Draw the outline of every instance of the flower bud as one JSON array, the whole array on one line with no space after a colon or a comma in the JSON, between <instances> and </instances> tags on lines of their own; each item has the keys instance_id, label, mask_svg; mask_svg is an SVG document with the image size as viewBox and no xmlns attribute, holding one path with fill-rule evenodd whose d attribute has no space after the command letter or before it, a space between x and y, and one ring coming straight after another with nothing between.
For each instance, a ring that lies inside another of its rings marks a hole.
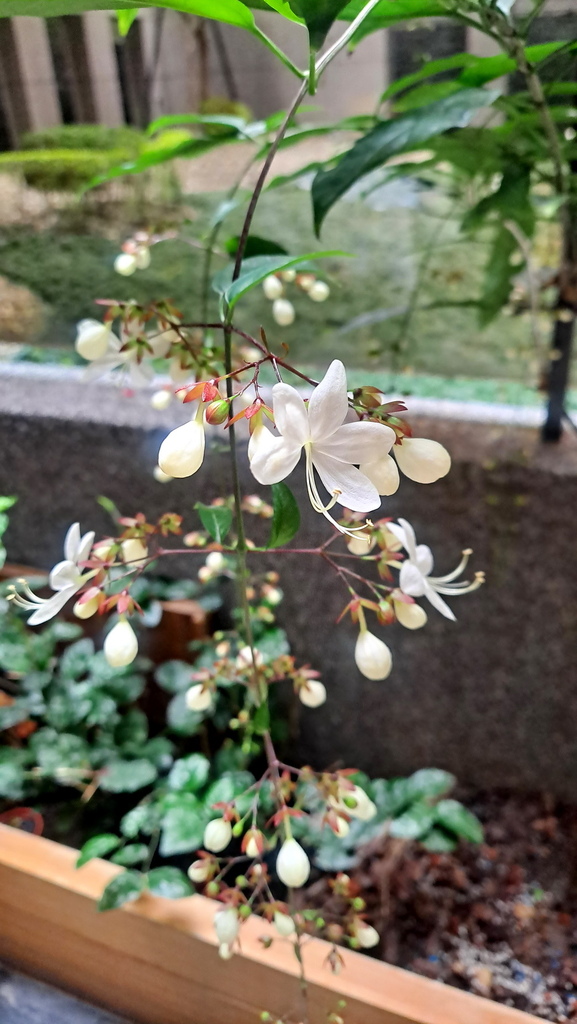
<instances>
[{"instance_id":1,"label":"flower bud","mask_svg":"<svg viewBox=\"0 0 577 1024\"><path fill-rule=\"evenodd\" d=\"M372 633L365 629L360 632L355 648L355 661L359 670L366 678L374 681L386 679L390 673L392 666L392 657L391 652L386 644Z\"/></svg>"},{"instance_id":2,"label":"flower bud","mask_svg":"<svg viewBox=\"0 0 577 1024\"><path fill-rule=\"evenodd\" d=\"M305 685L299 688L298 695L302 704L310 708L316 708L325 703L327 695L325 686L319 680L307 680Z\"/></svg>"},{"instance_id":3,"label":"flower bud","mask_svg":"<svg viewBox=\"0 0 577 1024\"><path fill-rule=\"evenodd\" d=\"M206 849L212 852L217 853L225 849L229 844L232 838L232 827L230 822L226 821L222 818L217 818L212 820L206 825L204 833L203 844Z\"/></svg>"},{"instance_id":4,"label":"flower bud","mask_svg":"<svg viewBox=\"0 0 577 1024\"><path fill-rule=\"evenodd\" d=\"M172 477L179 478L189 477L198 471L203 462L205 450L205 436L203 424L194 419L170 432L161 445L158 457L158 463L163 472Z\"/></svg>"},{"instance_id":5,"label":"flower bud","mask_svg":"<svg viewBox=\"0 0 577 1024\"><path fill-rule=\"evenodd\" d=\"M327 283L323 281L316 280L312 285L308 291L309 298L314 301L320 303L326 301L330 294L330 289Z\"/></svg>"},{"instance_id":6,"label":"flower bud","mask_svg":"<svg viewBox=\"0 0 577 1024\"><path fill-rule=\"evenodd\" d=\"M333 830L335 834L339 838L346 838L350 831L350 826L348 821L344 817L338 816Z\"/></svg>"},{"instance_id":7,"label":"flower bud","mask_svg":"<svg viewBox=\"0 0 577 1024\"><path fill-rule=\"evenodd\" d=\"M194 685L187 690L185 694L185 703L188 709L192 711L199 712L205 711L211 707L213 698L212 692L204 687L202 683Z\"/></svg>"},{"instance_id":8,"label":"flower bud","mask_svg":"<svg viewBox=\"0 0 577 1024\"><path fill-rule=\"evenodd\" d=\"M87 600L83 601L80 598L73 607L73 614L78 618L83 620L92 617L98 610L103 596L101 591L97 591L94 595Z\"/></svg>"},{"instance_id":9,"label":"flower bud","mask_svg":"<svg viewBox=\"0 0 577 1024\"><path fill-rule=\"evenodd\" d=\"M349 815L363 821L369 821L377 814L377 808L375 804L361 787L355 786L353 790L347 792L345 801ZM354 800L354 806L350 805Z\"/></svg>"},{"instance_id":10,"label":"flower bud","mask_svg":"<svg viewBox=\"0 0 577 1024\"><path fill-rule=\"evenodd\" d=\"M217 937L220 944L233 945L238 935L240 928L240 924L237 910L233 907L227 907L216 912L214 919L214 925Z\"/></svg>"},{"instance_id":11,"label":"flower bud","mask_svg":"<svg viewBox=\"0 0 577 1024\"><path fill-rule=\"evenodd\" d=\"M363 474L372 482L380 495L390 495L396 492L399 486L400 481L398 468L393 458L387 454L377 461L368 463L361 464L360 469Z\"/></svg>"},{"instance_id":12,"label":"flower bud","mask_svg":"<svg viewBox=\"0 0 577 1024\"><path fill-rule=\"evenodd\" d=\"M94 545L91 554L91 556L100 560L100 561L105 562L112 558L115 546L114 542L110 541L101 541Z\"/></svg>"},{"instance_id":13,"label":"flower bud","mask_svg":"<svg viewBox=\"0 0 577 1024\"><path fill-rule=\"evenodd\" d=\"M393 600L393 605L397 620L406 628L414 630L423 627L427 621L427 614L421 606L415 603L410 604L400 601Z\"/></svg>"},{"instance_id":14,"label":"flower bud","mask_svg":"<svg viewBox=\"0 0 577 1024\"><path fill-rule=\"evenodd\" d=\"M171 391L163 389L155 392L152 396L150 401L152 408L158 411L164 411L170 406L173 396Z\"/></svg>"},{"instance_id":15,"label":"flower bud","mask_svg":"<svg viewBox=\"0 0 577 1024\"><path fill-rule=\"evenodd\" d=\"M379 943L380 939L379 934L375 928L363 922L359 922L355 924L354 935L361 947L366 949L375 947Z\"/></svg>"},{"instance_id":16,"label":"flower bud","mask_svg":"<svg viewBox=\"0 0 577 1024\"><path fill-rule=\"evenodd\" d=\"M218 953L220 958L224 960L228 960L232 958L233 954L233 949L229 944L223 943L219 945Z\"/></svg>"},{"instance_id":17,"label":"flower bud","mask_svg":"<svg viewBox=\"0 0 577 1024\"><path fill-rule=\"evenodd\" d=\"M226 565L226 561L224 555L218 551L213 551L208 554L205 565L215 573L224 569Z\"/></svg>"},{"instance_id":18,"label":"flower bud","mask_svg":"<svg viewBox=\"0 0 577 1024\"><path fill-rule=\"evenodd\" d=\"M89 361L101 359L107 353L112 335L109 326L92 319L83 319L77 326L77 334L75 342L75 346L76 350L81 357Z\"/></svg>"},{"instance_id":19,"label":"flower bud","mask_svg":"<svg viewBox=\"0 0 577 1024\"><path fill-rule=\"evenodd\" d=\"M122 276L131 276L137 269L137 260L134 255L127 253L121 253L116 258L114 262L114 270Z\"/></svg>"},{"instance_id":20,"label":"flower bud","mask_svg":"<svg viewBox=\"0 0 577 1024\"><path fill-rule=\"evenodd\" d=\"M432 483L447 475L451 467L451 459L447 450L439 443L433 440L418 438L405 437L400 445L394 445L393 451L400 469L408 478L422 484Z\"/></svg>"},{"instance_id":21,"label":"flower bud","mask_svg":"<svg viewBox=\"0 0 577 1024\"><path fill-rule=\"evenodd\" d=\"M152 475L157 482L164 484L170 482L174 478L167 474L158 466L154 467Z\"/></svg>"},{"instance_id":22,"label":"flower bud","mask_svg":"<svg viewBox=\"0 0 577 1024\"><path fill-rule=\"evenodd\" d=\"M369 553L376 544L376 537L372 536L366 531L358 532L352 537L346 539L347 547L350 553L361 556Z\"/></svg>"},{"instance_id":23,"label":"flower bud","mask_svg":"<svg viewBox=\"0 0 577 1024\"><path fill-rule=\"evenodd\" d=\"M242 670L253 666L253 664L259 667L263 665L263 658L261 652L255 649L254 654L254 663L251 647L247 645L241 648L238 652L236 660L236 668Z\"/></svg>"},{"instance_id":24,"label":"flower bud","mask_svg":"<svg viewBox=\"0 0 577 1024\"><path fill-rule=\"evenodd\" d=\"M193 883L202 883L208 880L212 871L210 862L206 859L199 859L190 865L187 872L188 876Z\"/></svg>"},{"instance_id":25,"label":"flower bud","mask_svg":"<svg viewBox=\"0 0 577 1024\"><path fill-rule=\"evenodd\" d=\"M287 938L294 934L296 930L294 921L292 917L277 910L274 915L274 925L277 931L282 937Z\"/></svg>"},{"instance_id":26,"label":"flower bud","mask_svg":"<svg viewBox=\"0 0 577 1024\"><path fill-rule=\"evenodd\" d=\"M138 643L136 635L127 619L122 616L106 637L104 644L104 653L109 666L116 668L125 667L133 662L138 652Z\"/></svg>"},{"instance_id":27,"label":"flower bud","mask_svg":"<svg viewBox=\"0 0 577 1024\"><path fill-rule=\"evenodd\" d=\"M283 295L284 290L282 282L276 275L272 274L265 278L262 284L264 293L267 299L273 301L279 298Z\"/></svg>"},{"instance_id":28,"label":"flower bud","mask_svg":"<svg viewBox=\"0 0 577 1024\"><path fill-rule=\"evenodd\" d=\"M273 306L273 317L276 323L280 326L289 326L295 321L295 310L293 305L288 299L279 298L274 301Z\"/></svg>"},{"instance_id":29,"label":"flower bud","mask_svg":"<svg viewBox=\"0 0 577 1024\"><path fill-rule=\"evenodd\" d=\"M137 269L142 270L146 269L150 266L151 258L150 247L143 245L138 247L134 255Z\"/></svg>"},{"instance_id":30,"label":"flower bud","mask_svg":"<svg viewBox=\"0 0 577 1024\"><path fill-rule=\"evenodd\" d=\"M207 422L212 425L219 425L223 423L228 419L230 411L230 405L227 399L222 399L220 400L216 400L207 405L205 412L205 417Z\"/></svg>"},{"instance_id":31,"label":"flower bud","mask_svg":"<svg viewBox=\"0 0 577 1024\"><path fill-rule=\"evenodd\" d=\"M148 550L146 545L140 538L130 538L121 542L121 549L123 558L125 563L129 563L132 568L140 567L145 564L148 557Z\"/></svg>"},{"instance_id":32,"label":"flower bud","mask_svg":"<svg viewBox=\"0 0 577 1024\"><path fill-rule=\"evenodd\" d=\"M300 888L306 883L310 874L310 863L307 854L298 842L293 837L284 841L279 852L276 863L276 871L280 880L289 888Z\"/></svg>"},{"instance_id":33,"label":"flower bud","mask_svg":"<svg viewBox=\"0 0 577 1024\"><path fill-rule=\"evenodd\" d=\"M295 281L297 275L297 271L292 267L280 271L280 276L282 280L288 283L291 283Z\"/></svg>"}]
</instances>

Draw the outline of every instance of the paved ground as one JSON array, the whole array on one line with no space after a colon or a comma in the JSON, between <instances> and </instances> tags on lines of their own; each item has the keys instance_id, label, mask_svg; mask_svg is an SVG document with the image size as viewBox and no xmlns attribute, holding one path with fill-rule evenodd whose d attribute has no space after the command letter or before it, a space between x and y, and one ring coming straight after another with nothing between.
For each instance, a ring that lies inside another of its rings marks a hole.
<instances>
[{"instance_id":1,"label":"paved ground","mask_svg":"<svg viewBox=\"0 0 577 1024\"><path fill-rule=\"evenodd\" d=\"M121 1019L91 1005L85 1003L52 987L14 973L0 966L0 1021L4 1024L130 1024L125 1019Z\"/></svg>"}]
</instances>

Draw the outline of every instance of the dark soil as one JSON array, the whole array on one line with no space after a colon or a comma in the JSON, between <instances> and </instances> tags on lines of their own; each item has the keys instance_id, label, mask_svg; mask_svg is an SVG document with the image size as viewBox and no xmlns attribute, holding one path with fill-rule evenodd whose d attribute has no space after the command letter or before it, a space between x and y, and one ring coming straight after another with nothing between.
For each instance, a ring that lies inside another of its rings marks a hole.
<instances>
[{"instance_id":1,"label":"dark soil","mask_svg":"<svg viewBox=\"0 0 577 1024\"><path fill-rule=\"evenodd\" d=\"M577 1020L577 808L560 805L544 797L492 792L477 794L465 801L485 825L485 844L478 846L463 844L452 854L430 853L413 843L380 838L362 849L357 868L349 872L367 903L367 917L382 934L378 954L386 961L442 982L466 989L552 1021ZM325 879L319 880L308 891L306 901L324 909L329 918L337 906Z\"/></svg>"}]
</instances>

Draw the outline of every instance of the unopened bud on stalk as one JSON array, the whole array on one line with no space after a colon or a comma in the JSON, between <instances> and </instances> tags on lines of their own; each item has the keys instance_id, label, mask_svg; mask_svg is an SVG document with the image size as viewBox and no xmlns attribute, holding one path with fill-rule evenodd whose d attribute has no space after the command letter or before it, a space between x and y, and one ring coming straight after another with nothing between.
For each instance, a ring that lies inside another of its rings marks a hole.
<instances>
[{"instance_id":1,"label":"unopened bud on stalk","mask_svg":"<svg viewBox=\"0 0 577 1024\"><path fill-rule=\"evenodd\" d=\"M204 425L195 418L170 432L161 445L158 457L158 463L163 472L174 478L186 478L197 472L203 462L205 450L205 438Z\"/></svg>"},{"instance_id":2,"label":"unopened bud on stalk","mask_svg":"<svg viewBox=\"0 0 577 1024\"><path fill-rule=\"evenodd\" d=\"M360 947L366 949L375 947L380 942L380 936L376 929L362 921L358 920L353 924L353 934L357 941Z\"/></svg>"},{"instance_id":3,"label":"unopened bud on stalk","mask_svg":"<svg viewBox=\"0 0 577 1024\"><path fill-rule=\"evenodd\" d=\"M73 612L76 617L80 619L87 619L94 615L98 610L103 596L102 592L96 588L92 588L94 592L87 600L78 599L73 608Z\"/></svg>"},{"instance_id":4,"label":"unopened bud on stalk","mask_svg":"<svg viewBox=\"0 0 577 1024\"><path fill-rule=\"evenodd\" d=\"M293 305L288 299L279 298L274 301L272 311L275 322L280 326L289 326L295 321L295 310Z\"/></svg>"},{"instance_id":5,"label":"unopened bud on stalk","mask_svg":"<svg viewBox=\"0 0 577 1024\"><path fill-rule=\"evenodd\" d=\"M138 247L134 255L137 269L142 270L146 269L150 266L151 260L151 256L150 247L143 245Z\"/></svg>"},{"instance_id":6,"label":"unopened bud on stalk","mask_svg":"<svg viewBox=\"0 0 577 1024\"><path fill-rule=\"evenodd\" d=\"M131 567L140 567L146 563L148 556L148 550L146 545L138 538L130 538L121 542L122 555L125 563L130 563Z\"/></svg>"},{"instance_id":7,"label":"unopened bud on stalk","mask_svg":"<svg viewBox=\"0 0 577 1024\"><path fill-rule=\"evenodd\" d=\"M114 270L122 276L130 276L134 274L138 268L137 259L133 254L125 253L121 253L116 258L114 262Z\"/></svg>"},{"instance_id":8,"label":"unopened bud on stalk","mask_svg":"<svg viewBox=\"0 0 577 1024\"><path fill-rule=\"evenodd\" d=\"M107 352L112 334L110 328L106 325L92 319L83 319L77 326L77 334L75 342L75 346L76 350L81 357L89 361L101 359Z\"/></svg>"},{"instance_id":9,"label":"unopened bud on stalk","mask_svg":"<svg viewBox=\"0 0 577 1024\"><path fill-rule=\"evenodd\" d=\"M376 544L376 537L372 535L372 538L368 532L362 531L355 534L355 535L346 539L347 547L350 553L361 556L369 553Z\"/></svg>"},{"instance_id":10,"label":"unopened bud on stalk","mask_svg":"<svg viewBox=\"0 0 577 1024\"><path fill-rule=\"evenodd\" d=\"M299 688L298 695L302 703L309 708L316 708L325 703L327 696L326 689L323 683L317 680L307 680L305 685Z\"/></svg>"},{"instance_id":11,"label":"unopened bud on stalk","mask_svg":"<svg viewBox=\"0 0 577 1024\"><path fill-rule=\"evenodd\" d=\"M136 635L127 619L122 615L119 620L106 637L104 644L104 653L109 666L116 668L125 667L133 662L138 652L138 643Z\"/></svg>"},{"instance_id":12,"label":"unopened bud on stalk","mask_svg":"<svg viewBox=\"0 0 577 1024\"><path fill-rule=\"evenodd\" d=\"M283 843L277 858L276 871L280 880L289 888L300 888L306 883L310 874L310 863L306 852L294 838L288 838Z\"/></svg>"},{"instance_id":13,"label":"unopened bud on stalk","mask_svg":"<svg viewBox=\"0 0 577 1024\"><path fill-rule=\"evenodd\" d=\"M316 280L312 285L308 291L309 298L314 301L320 303L326 301L330 295L330 289L327 283L323 281Z\"/></svg>"},{"instance_id":14,"label":"unopened bud on stalk","mask_svg":"<svg viewBox=\"0 0 577 1024\"><path fill-rule=\"evenodd\" d=\"M151 406L157 411L164 411L170 406L173 396L172 392L166 389L162 389L154 393L151 398Z\"/></svg>"},{"instance_id":15,"label":"unopened bud on stalk","mask_svg":"<svg viewBox=\"0 0 577 1024\"><path fill-rule=\"evenodd\" d=\"M219 425L225 422L229 418L230 406L228 400L223 399L214 401L207 405L205 412L205 417L207 422L212 425Z\"/></svg>"},{"instance_id":16,"label":"unopened bud on stalk","mask_svg":"<svg viewBox=\"0 0 577 1024\"><path fill-rule=\"evenodd\" d=\"M267 299L273 301L279 298L283 295L284 290L282 282L275 274L267 276L262 283L264 293Z\"/></svg>"},{"instance_id":17,"label":"unopened bud on stalk","mask_svg":"<svg viewBox=\"0 0 577 1024\"><path fill-rule=\"evenodd\" d=\"M222 818L217 818L209 822L206 827L204 833L203 844L206 849L212 852L217 853L225 849L229 844L232 838L232 827L230 822L226 821Z\"/></svg>"},{"instance_id":18,"label":"unopened bud on stalk","mask_svg":"<svg viewBox=\"0 0 577 1024\"><path fill-rule=\"evenodd\" d=\"M394 459L387 454L377 461L361 464L360 468L362 473L367 476L376 488L379 494L387 496L395 493L398 489L400 481L398 468Z\"/></svg>"},{"instance_id":19,"label":"unopened bud on stalk","mask_svg":"<svg viewBox=\"0 0 577 1024\"><path fill-rule=\"evenodd\" d=\"M359 670L366 678L374 681L386 679L392 670L392 658L391 651L385 643L366 629L361 629L355 648L355 661Z\"/></svg>"},{"instance_id":20,"label":"unopened bud on stalk","mask_svg":"<svg viewBox=\"0 0 577 1024\"><path fill-rule=\"evenodd\" d=\"M187 874L191 881L198 884L202 883L208 880L212 872L212 868L210 862L205 859L199 859L189 866Z\"/></svg>"},{"instance_id":21,"label":"unopened bud on stalk","mask_svg":"<svg viewBox=\"0 0 577 1024\"><path fill-rule=\"evenodd\" d=\"M427 484L435 482L446 475L451 467L451 459L447 450L438 442L428 439L404 437L401 445L395 444L392 451L403 474L418 483Z\"/></svg>"},{"instance_id":22,"label":"unopened bud on stalk","mask_svg":"<svg viewBox=\"0 0 577 1024\"><path fill-rule=\"evenodd\" d=\"M287 283L291 283L295 281L297 275L297 271L292 267L281 271L280 274L281 279Z\"/></svg>"},{"instance_id":23,"label":"unopened bud on stalk","mask_svg":"<svg viewBox=\"0 0 577 1024\"><path fill-rule=\"evenodd\" d=\"M421 606L415 603L409 603L398 601L393 599L393 605L397 620L406 628L414 630L423 627L427 621L427 614Z\"/></svg>"},{"instance_id":24,"label":"unopened bud on stalk","mask_svg":"<svg viewBox=\"0 0 577 1024\"><path fill-rule=\"evenodd\" d=\"M301 290L307 293L309 293L311 289L316 282L316 278L314 274L310 273L303 273L297 275L297 283Z\"/></svg>"},{"instance_id":25,"label":"unopened bud on stalk","mask_svg":"<svg viewBox=\"0 0 577 1024\"><path fill-rule=\"evenodd\" d=\"M274 925L277 931L281 936L286 938L291 936L295 933L296 929L294 921L292 917L277 910L274 915Z\"/></svg>"},{"instance_id":26,"label":"unopened bud on stalk","mask_svg":"<svg viewBox=\"0 0 577 1024\"><path fill-rule=\"evenodd\" d=\"M216 912L214 919L214 925L218 940L221 945L232 946L238 936L240 928L240 923L238 913L236 909L232 907L227 907Z\"/></svg>"},{"instance_id":27,"label":"unopened bud on stalk","mask_svg":"<svg viewBox=\"0 0 577 1024\"><path fill-rule=\"evenodd\" d=\"M203 684L199 683L194 685L187 690L185 694L185 703L188 709L197 712L205 711L211 706L213 698L211 691L203 687Z\"/></svg>"}]
</instances>

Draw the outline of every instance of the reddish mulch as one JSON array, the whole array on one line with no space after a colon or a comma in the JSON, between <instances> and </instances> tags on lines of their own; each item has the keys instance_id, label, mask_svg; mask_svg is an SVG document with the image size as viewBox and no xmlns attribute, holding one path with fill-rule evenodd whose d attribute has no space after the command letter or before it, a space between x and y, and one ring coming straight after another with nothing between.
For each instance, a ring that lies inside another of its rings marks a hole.
<instances>
[{"instance_id":1,"label":"reddish mulch","mask_svg":"<svg viewBox=\"0 0 577 1024\"><path fill-rule=\"evenodd\" d=\"M378 929L382 938L378 954L388 962L444 982L486 996L551 1021L577 1020L577 808L560 805L545 797L517 795L501 792L485 792L463 800L485 825L485 844L478 846L463 844L454 854L432 854L413 843L379 839L362 849L358 867L350 872L367 904L367 917ZM305 901L324 910L329 919L339 907L324 877L309 888Z\"/></svg>"}]
</instances>

